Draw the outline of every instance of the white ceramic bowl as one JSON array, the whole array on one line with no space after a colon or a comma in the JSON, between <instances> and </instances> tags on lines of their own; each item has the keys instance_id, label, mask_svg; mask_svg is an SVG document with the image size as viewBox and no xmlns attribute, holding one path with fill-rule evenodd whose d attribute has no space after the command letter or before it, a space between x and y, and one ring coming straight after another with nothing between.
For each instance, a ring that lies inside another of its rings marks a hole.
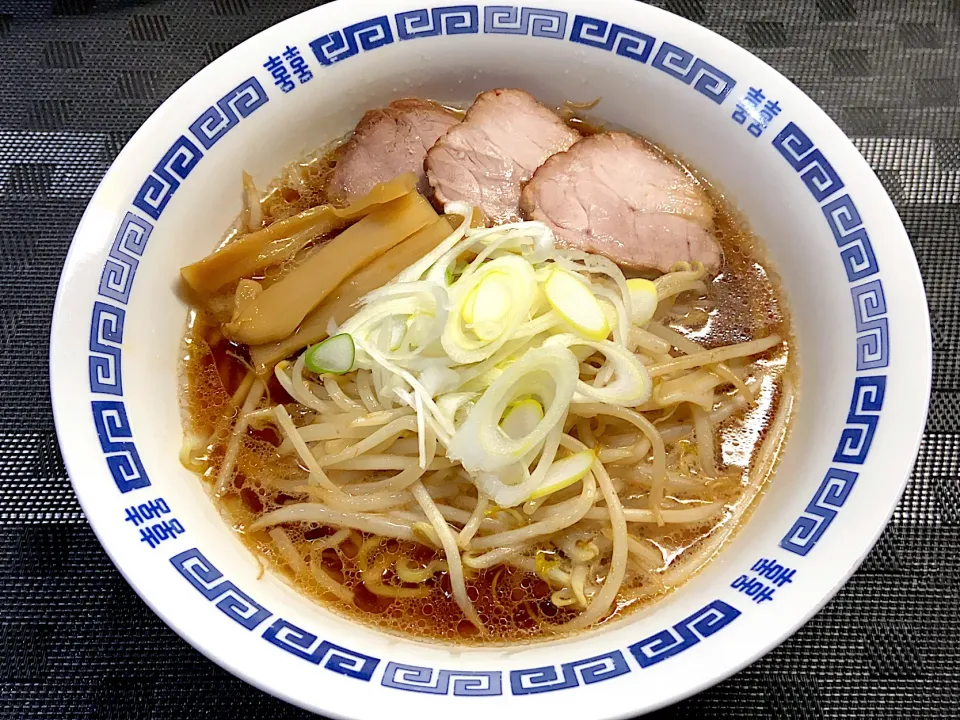
<instances>
[{"instance_id":1,"label":"white ceramic bowl","mask_svg":"<svg viewBox=\"0 0 960 720\"><path fill-rule=\"evenodd\" d=\"M916 453L927 407L931 360L928 317L920 276L903 227L875 175L833 122L793 85L750 53L683 19L627 0L542 0L534 7L435 4L421 0L337 2L281 23L239 46L197 74L144 124L104 178L76 233L60 284L51 338L51 383L57 427L66 464L88 519L111 557L135 589L169 625L212 660L270 693L331 717L435 717L451 711L459 718L515 717L535 709L539 716L618 717L635 715L678 700L728 676L784 640L827 601L866 555L894 508ZM767 245L784 284L797 331L801 377L799 410L780 469L747 525L705 571L652 609L600 630L553 642L504 648L464 649L399 639L350 622L299 596L276 577L257 578L259 565L218 516L196 478L181 467L176 362L186 309L175 293L179 267L207 254L239 210L238 179L245 169L264 185L286 164L349 130L365 109L408 95L466 103L481 89L521 86L551 104L603 98L595 114L681 153L726 191ZM754 98L762 90L768 122L738 121L737 104ZM298 49L300 62L283 57Z\"/></svg>"}]
</instances>

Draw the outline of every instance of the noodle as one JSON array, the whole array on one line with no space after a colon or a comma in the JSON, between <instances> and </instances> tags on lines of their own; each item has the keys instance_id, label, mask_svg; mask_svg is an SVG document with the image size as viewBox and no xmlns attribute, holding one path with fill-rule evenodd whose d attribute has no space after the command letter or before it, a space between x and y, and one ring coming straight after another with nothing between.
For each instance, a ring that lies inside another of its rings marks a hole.
<instances>
[{"instance_id":1,"label":"noodle","mask_svg":"<svg viewBox=\"0 0 960 720\"><path fill-rule=\"evenodd\" d=\"M666 361L648 367L650 374L654 377L682 370L690 369L731 359L759 354L781 343L782 339L775 334L765 338L727 346Z\"/></svg>"},{"instance_id":2,"label":"noodle","mask_svg":"<svg viewBox=\"0 0 960 720\"><path fill-rule=\"evenodd\" d=\"M585 476L581 494L576 500L552 506L553 511L544 519L516 529L474 539L470 545L471 550L488 550L498 547L504 547L527 541L538 537L556 532L572 525L585 516L594 502L596 493L596 483L591 472Z\"/></svg>"},{"instance_id":3,"label":"noodle","mask_svg":"<svg viewBox=\"0 0 960 720\"><path fill-rule=\"evenodd\" d=\"M251 386L243 405L238 414L238 418L231 434L224 461L221 465L216 484L216 492L219 496L228 490L228 484L231 479L242 439L246 432L249 422L249 416L261 399L264 389L263 383L256 379Z\"/></svg>"},{"instance_id":4,"label":"noodle","mask_svg":"<svg viewBox=\"0 0 960 720\"><path fill-rule=\"evenodd\" d=\"M382 427L367 437L352 445L347 449L337 454L316 456L316 462L320 466L342 465L343 462L354 459L371 449L375 448L386 440L394 438L404 432L416 430L416 422L414 418L408 417L402 417Z\"/></svg>"},{"instance_id":5,"label":"noodle","mask_svg":"<svg viewBox=\"0 0 960 720\"><path fill-rule=\"evenodd\" d=\"M471 228L476 209L451 203L441 219L407 179L349 219L317 190L336 160L335 154L293 170L262 199L250 176L244 176L242 210L233 234L212 257L186 269L184 277L223 290L206 298L188 329L189 358L184 366L191 393L217 393L213 401L187 400L190 422L181 451L183 465L210 480L217 502L248 542L284 571L289 581L347 611L393 630L481 640L533 638L591 628L676 587L699 570L736 531L771 475L787 435L795 395L790 328L769 271L757 273L757 248L718 210L717 229L725 255L721 277L713 277L700 262L680 263L651 281L631 279L609 258L559 246L548 226L534 221ZM593 298L596 324L587 325L549 289L554 272L574 275L569 294L581 289ZM270 273L230 275L246 267L265 268ZM369 231L376 245L353 252ZM336 342L300 350L332 333ZM328 244L299 252L321 234ZM286 200L284 187L310 199Z\"/></svg>"},{"instance_id":6,"label":"noodle","mask_svg":"<svg viewBox=\"0 0 960 720\"><path fill-rule=\"evenodd\" d=\"M663 498L666 475L666 462L664 440L654 425L639 413L623 408L594 403L573 406L576 410L589 415L605 414L625 420L634 425L645 434L653 449L654 458L653 469L653 483L650 494L650 504L654 517L659 519L660 507Z\"/></svg>"},{"instance_id":7,"label":"noodle","mask_svg":"<svg viewBox=\"0 0 960 720\"><path fill-rule=\"evenodd\" d=\"M319 503L298 503L287 505L261 516L247 528L248 532L254 532L275 525L289 523L315 523L350 528L377 535L407 540L415 540L412 525L367 513L348 513L333 510Z\"/></svg>"},{"instance_id":8,"label":"noodle","mask_svg":"<svg viewBox=\"0 0 960 720\"><path fill-rule=\"evenodd\" d=\"M782 398L775 416L768 430L767 439L760 448L756 462L750 477L750 483L720 529L716 532L693 554L681 565L665 572L662 578L666 585L676 586L705 563L730 536L759 493L763 482L772 470L780 448L786 437L786 426L791 415L794 399L792 378L787 374L783 379Z\"/></svg>"},{"instance_id":9,"label":"noodle","mask_svg":"<svg viewBox=\"0 0 960 720\"><path fill-rule=\"evenodd\" d=\"M521 551L523 547L509 547L507 548L498 548L487 552L478 556L474 556L464 553L463 558L463 562L470 567L476 569L484 569L493 567L507 561Z\"/></svg>"},{"instance_id":10,"label":"noodle","mask_svg":"<svg viewBox=\"0 0 960 720\"><path fill-rule=\"evenodd\" d=\"M601 463L597 461L593 464L592 473L596 477L605 501L607 505L606 509L611 523L613 548L611 553L610 566L606 578L600 591L581 615L571 622L570 628L586 627L592 624L608 611L620 589L626 569L627 551L627 534L625 514L609 476ZM581 589L578 599L583 597ZM585 599L581 601L585 604Z\"/></svg>"},{"instance_id":11,"label":"noodle","mask_svg":"<svg viewBox=\"0 0 960 720\"><path fill-rule=\"evenodd\" d=\"M467 619L483 632L483 625L477 615L472 603L468 598L464 582L462 564L455 537L444 519L421 483L417 482L413 486L412 491L414 496L428 518L437 534L446 555L454 597Z\"/></svg>"},{"instance_id":12,"label":"noodle","mask_svg":"<svg viewBox=\"0 0 960 720\"><path fill-rule=\"evenodd\" d=\"M353 470L403 470L409 468L416 468L422 473L424 469L419 468L416 458L401 455L385 454L377 455L362 455L354 459L344 460L329 466L336 469ZM454 463L446 459L437 457L427 466L426 470L438 470L453 467Z\"/></svg>"},{"instance_id":13,"label":"noodle","mask_svg":"<svg viewBox=\"0 0 960 720\"><path fill-rule=\"evenodd\" d=\"M334 493L339 492L338 488L334 486L299 435L288 413L281 404L275 407L275 413L278 423L292 443L298 454L309 470L309 479Z\"/></svg>"},{"instance_id":14,"label":"noodle","mask_svg":"<svg viewBox=\"0 0 960 720\"><path fill-rule=\"evenodd\" d=\"M702 408L691 404L700 463L705 474L709 477L717 477L718 474L714 456L714 430L708 415Z\"/></svg>"},{"instance_id":15,"label":"noodle","mask_svg":"<svg viewBox=\"0 0 960 720\"><path fill-rule=\"evenodd\" d=\"M712 517L724 509L724 504L720 502L715 502L694 507L682 509L662 508L656 513L647 509L623 508L622 512L626 521L632 523L678 524L699 523ZM595 508L588 511L585 515L585 519L599 520L608 517L609 511L605 508Z\"/></svg>"},{"instance_id":16,"label":"noodle","mask_svg":"<svg viewBox=\"0 0 960 720\"><path fill-rule=\"evenodd\" d=\"M322 379L323 385L331 399L336 405L340 409L344 411L361 411L364 409L363 405L347 396L341 389L337 380L332 375L324 375Z\"/></svg>"},{"instance_id":17,"label":"noodle","mask_svg":"<svg viewBox=\"0 0 960 720\"><path fill-rule=\"evenodd\" d=\"M322 567L322 562L321 557L311 551L311 559L310 570L314 578L322 589L335 596L342 601L351 604L354 602L354 593L349 589L334 580Z\"/></svg>"},{"instance_id":18,"label":"noodle","mask_svg":"<svg viewBox=\"0 0 960 720\"><path fill-rule=\"evenodd\" d=\"M488 497L483 496L479 498L470 517L463 527L457 539L458 546L463 549L469 546L470 542L476 533L485 516L489 503Z\"/></svg>"},{"instance_id":19,"label":"noodle","mask_svg":"<svg viewBox=\"0 0 960 720\"><path fill-rule=\"evenodd\" d=\"M292 374L287 376L286 369L289 364L278 364L274 370L274 375L285 392L300 404L318 412L324 413L332 411L335 407L332 403L325 402L319 398L311 391L302 375L303 366L299 358L293 366Z\"/></svg>"},{"instance_id":20,"label":"noodle","mask_svg":"<svg viewBox=\"0 0 960 720\"><path fill-rule=\"evenodd\" d=\"M628 336L631 347L635 350L643 350L658 356L665 356L669 353L670 347L670 343L665 340L660 338L650 329L645 329L637 327L632 327L629 332Z\"/></svg>"},{"instance_id":21,"label":"noodle","mask_svg":"<svg viewBox=\"0 0 960 720\"><path fill-rule=\"evenodd\" d=\"M659 304L669 300L689 289L692 283L696 283L706 276L706 270L702 263L691 263L682 262L675 265L672 271L664 274L654 280Z\"/></svg>"},{"instance_id":22,"label":"noodle","mask_svg":"<svg viewBox=\"0 0 960 720\"><path fill-rule=\"evenodd\" d=\"M255 374L249 371L245 376L243 380L234 393L231 398L231 404L237 407L241 407L244 401L248 395L256 378Z\"/></svg>"},{"instance_id":23,"label":"noodle","mask_svg":"<svg viewBox=\"0 0 960 720\"><path fill-rule=\"evenodd\" d=\"M371 379L371 371L360 370L357 375L357 384L362 403L369 413L373 413L382 410L382 406L376 396Z\"/></svg>"}]
</instances>

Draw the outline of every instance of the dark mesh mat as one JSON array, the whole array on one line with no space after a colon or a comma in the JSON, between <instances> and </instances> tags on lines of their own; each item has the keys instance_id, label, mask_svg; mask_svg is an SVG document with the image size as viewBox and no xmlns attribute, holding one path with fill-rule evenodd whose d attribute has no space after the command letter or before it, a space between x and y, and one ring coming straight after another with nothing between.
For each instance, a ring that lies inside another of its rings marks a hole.
<instances>
[{"instance_id":1,"label":"dark mesh mat","mask_svg":"<svg viewBox=\"0 0 960 720\"><path fill-rule=\"evenodd\" d=\"M175 88L233 44L316 3L305 0L183 0L157 3L113 0L0 0L0 263L4 270L0 291L0 718L60 719L305 718L306 714L241 683L198 654L163 625L129 589L96 542L70 489L54 435L46 377L47 336L58 276L75 226L97 182L127 138ZM933 315L935 355L933 406L918 464L895 518L866 563L832 603L793 638L736 677L655 717L708 718L956 718L960 716L960 287L960 5L954 0L664 0L667 9L695 20L748 47L805 89L854 139L893 196L920 259ZM72 175L67 186L57 181L58 164L69 161Z\"/></svg>"}]
</instances>

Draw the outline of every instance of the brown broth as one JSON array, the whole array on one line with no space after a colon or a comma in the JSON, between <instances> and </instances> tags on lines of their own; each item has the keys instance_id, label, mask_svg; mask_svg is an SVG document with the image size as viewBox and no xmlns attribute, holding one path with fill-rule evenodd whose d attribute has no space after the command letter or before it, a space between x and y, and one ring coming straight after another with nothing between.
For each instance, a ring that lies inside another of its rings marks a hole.
<instances>
[{"instance_id":1,"label":"brown broth","mask_svg":"<svg viewBox=\"0 0 960 720\"><path fill-rule=\"evenodd\" d=\"M389 632L434 640L473 643L507 643L552 637L554 628L575 617L579 611L557 608L549 601L551 587L537 575L504 566L467 574L468 593L489 632L482 636L467 622L452 596L446 573L438 573L424 584L424 597L384 598L371 593L360 579L363 570L403 558L420 568L438 557L435 551L421 544L382 539L378 543L356 530L339 548L311 552L313 545L335 532L333 527L283 525L307 569L318 562L325 573L355 592L355 604L348 604L327 594L309 572L297 576L280 556L266 532L250 533L242 531L260 514L302 497L295 489L304 472L291 458L281 458L275 451L280 439L272 429L254 428L243 441L232 483L237 492L214 499L224 516L248 546L301 591L335 611ZM677 318L667 323L708 347L738 342L775 332L787 339L761 361L778 372L764 385L757 403L719 426L718 459L727 479L714 485L714 497L732 504L740 495L780 402L783 372L794 374L790 323L777 276L767 261L762 245L720 191L676 156L658 149L666 158L684 168L706 191L715 209L716 237L723 249L724 266L697 303L699 310L687 319ZM206 469L200 475L212 491L237 409L231 398L245 376L249 363L245 348L231 344L219 332L233 289L225 290L219 310L194 309L184 337L181 367L185 424L189 436L210 439L199 459ZM277 220L324 201L326 179L337 158L335 146L291 166L271 190L264 205L267 218ZM717 522L679 528L632 525L633 536L648 538L664 549L669 566L682 561L716 532L723 518ZM653 603L671 591L639 573L625 583L612 610L601 622L606 622ZM272 376L267 386L271 403L286 403L296 422L310 415L297 408ZM602 123L567 113L569 123L586 134L603 131ZM288 491L269 489L279 479ZM395 582L387 569L382 579Z\"/></svg>"}]
</instances>

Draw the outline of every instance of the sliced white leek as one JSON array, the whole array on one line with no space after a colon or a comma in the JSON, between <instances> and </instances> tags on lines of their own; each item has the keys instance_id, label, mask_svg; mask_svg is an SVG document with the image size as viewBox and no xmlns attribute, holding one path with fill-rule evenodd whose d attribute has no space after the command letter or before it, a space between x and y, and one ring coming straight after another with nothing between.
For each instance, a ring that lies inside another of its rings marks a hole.
<instances>
[{"instance_id":1,"label":"sliced white leek","mask_svg":"<svg viewBox=\"0 0 960 720\"><path fill-rule=\"evenodd\" d=\"M555 346L570 347L585 345L592 348L605 356L606 362L612 364L613 376L609 382L601 387L596 387L578 379L574 400L577 402L594 401L627 407L633 407L641 405L651 398L652 390L652 381L648 370L638 358L626 348L616 343L605 340L599 341L589 341L572 334L560 334L548 338L544 343L545 347Z\"/></svg>"},{"instance_id":2,"label":"sliced white leek","mask_svg":"<svg viewBox=\"0 0 960 720\"><path fill-rule=\"evenodd\" d=\"M395 277L392 283L402 283L420 280L424 273L437 264L439 260L460 242L469 227L473 212L473 207L464 203L448 203L444 211L449 215L461 215L461 221L457 228L441 243L421 259L408 267ZM445 275L444 268L441 272L441 277Z\"/></svg>"},{"instance_id":3,"label":"sliced white leek","mask_svg":"<svg viewBox=\"0 0 960 720\"><path fill-rule=\"evenodd\" d=\"M642 327L649 323L655 313L658 302L658 295L656 286L652 281L641 278L627 279L627 286L630 295L632 315L631 319L633 324Z\"/></svg>"},{"instance_id":4,"label":"sliced white leek","mask_svg":"<svg viewBox=\"0 0 960 720\"><path fill-rule=\"evenodd\" d=\"M444 365L439 361L428 364L420 373L419 380L431 397L435 397L443 393L456 389L460 383L460 376L456 371Z\"/></svg>"},{"instance_id":5,"label":"sliced white leek","mask_svg":"<svg viewBox=\"0 0 960 720\"><path fill-rule=\"evenodd\" d=\"M526 398L509 406L500 424L501 429L509 437L516 440L530 434L544 417L543 406L534 398Z\"/></svg>"},{"instance_id":6,"label":"sliced white leek","mask_svg":"<svg viewBox=\"0 0 960 720\"><path fill-rule=\"evenodd\" d=\"M474 476L474 481L481 493L489 497L501 508L510 508L524 503L531 493L541 486L548 471L556 457L563 431L562 421L551 429L542 444L537 444L522 460L500 472L480 473Z\"/></svg>"},{"instance_id":7,"label":"sliced white leek","mask_svg":"<svg viewBox=\"0 0 960 720\"><path fill-rule=\"evenodd\" d=\"M565 346L547 345L528 351L503 371L483 393L447 446L447 457L461 463L468 472L498 472L520 461L543 441L550 430L564 420L577 383L579 370L576 358ZM533 396L543 403L544 415L531 432L519 438L510 438L499 425L508 405L525 396Z\"/></svg>"},{"instance_id":8,"label":"sliced white leek","mask_svg":"<svg viewBox=\"0 0 960 720\"><path fill-rule=\"evenodd\" d=\"M459 279L451 289L454 300L454 305L447 317L441 340L443 349L452 361L459 364L477 363L491 356L505 344L528 318L529 312L537 290L533 267L525 259L512 255L506 255L487 262L474 272ZM486 318L494 313L482 308L479 302L480 289L487 279L496 275L495 291L491 285L491 294L502 296L496 303L506 309L497 321L485 323L482 333L476 333L472 323L464 322L464 307L472 300L472 309L467 314L475 320L479 311Z\"/></svg>"},{"instance_id":9,"label":"sliced white leek","mask_svg":"<svg viewBox=\"0 0 960 720\"><path fill-rule=\"evenodd\" d=\"M436 404L439 410L452 424L459 425L463 418L461 415L465 407L476 399L478 393L468 392L456 392L442 395L436 399Z\"/></svg>"},{"instance_id":10,"label":"sliced white leek","mask_svg":"<svg viewBox=\"0 0 960 720\"><path fill-rule=\"evenodd\" d=\"M627 347L632 329L648 325L657 307L656 284L646 280L627 280L611 260L575 250L555 249L553 233L543 223L523 222L491 228L468 228L473 209L462 204L447 208L465 218L446 240L383 287L362 298L360 309L339 328L340 334L308 350L321 372L344 372L355 367L371 369L375 395L387 408L401 402L416 412L421 465L433 454L422 441L430 427L447 458L460 463L484 496L501 508L511 508L530 500L538 501L588 477L596 455L590 449L557 459L570 402L599 402L626 407L641 406L651 398L652 382L647 368ZM603 369L580 380L580 363L599 353L604 357Z\"/></svg>"},{"instance_id":11,"label":"sliced white leek","mask_svg":"<svg viewBox=\"0 0 960 720\"><path fill-rule=\"evenodd\" d=\"M605 313L598 300L590 290L587 284L572 273L561 269L555 269L547 278L544 284L544 293L553 310L578 334L590 340L603 340L610 334L610 327Z\"/></svg>"},{"instance_id":12,"label":"sliced white leek","mask_svg":"<svg viewBox=\"0 0 960 720\"><path fill-rule=\"evenodd\" d=\"M349 334L362 343L375 344L379 351L392 360L409 360L418 355L432 342L438 339L446 323L449 300L446 291L442 288L424 281L402 283L392 283L370 293L360 300L364 306L353 316L340 326L340 332Z\"/></svg>"},{"instance_id":13,"label":"sliced white leek","mask_svg":"<svg viewBox=\"0 0 960 720\"><path fill-rule=\"evenodd\" d=\"M461 314L463 318L480 340L489 341L495 339L502 330L504 319L509 313L513 294L510 276L503 273L490 273L474 289L468 297Z\"/></svg>"},{"instance_id":14,"label":"sliced white leek","mask_svg":"<svg viewBox=\"0 0 960 720\"><path fill-rule=\"evenodd\" d=\"M556 492L574 484L583 478L589 471L596 459L596 455L593 450L585 450L555 461L549 467L541 485L527 499L533 500Z\"/></svg>"}]
</instances>

